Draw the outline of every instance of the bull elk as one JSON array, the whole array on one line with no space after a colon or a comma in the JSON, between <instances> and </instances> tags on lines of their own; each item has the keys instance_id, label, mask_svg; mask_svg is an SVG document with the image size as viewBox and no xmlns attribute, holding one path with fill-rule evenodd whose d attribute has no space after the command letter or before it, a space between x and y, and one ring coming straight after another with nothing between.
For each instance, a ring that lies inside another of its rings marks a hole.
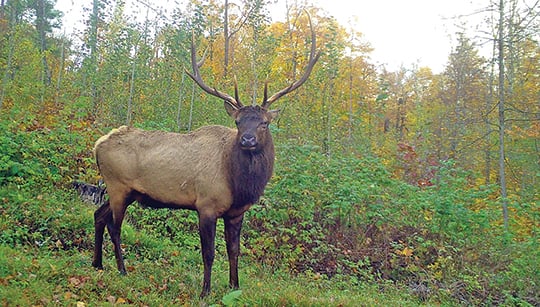
<instances>
[{"instance_id":1,"label":"bull elk","mask_svg":"<svg viewBox=\"0 0 540 307\"><path fill-rule=\"evenodd\" d=\"M198 214L199 232L204 269L204 278L201 298L210 293L211 285L211 272L214 259L216 223L218 218L223 218L229 265L229 283L232 288L239 288L238 264L240 233L244 214L261 196L272 174L274 161L274 146L268 126L279 112L268 109L272 103L301 86L308 78L320 55L316 50L316 39L312 24L309 19L311 31L311 49L307 66L301 78L269 97L267 93L268 87L265 83L263 103L259 106L245 106L239 101L237 84L235 84L235 98L205 84L198 69L203 63L197 61L193 39L191 45L191 59L192 73L186 71L196 84L207 93L223 100L227 113L235 120L236 129L220 126L206 126L188 134L173 133L158 131L149 131L123 126L98 139L94 147L94 153L99 170L107 186L108 200L94 213L95 233L95 246L92 266L102 269L102 247L104 231L106 226L113 244L117 267L121 274L126 273L120 242L121 226L128 206L135 200L146 207L196 210Z\"/></svg>"}]
</instances>

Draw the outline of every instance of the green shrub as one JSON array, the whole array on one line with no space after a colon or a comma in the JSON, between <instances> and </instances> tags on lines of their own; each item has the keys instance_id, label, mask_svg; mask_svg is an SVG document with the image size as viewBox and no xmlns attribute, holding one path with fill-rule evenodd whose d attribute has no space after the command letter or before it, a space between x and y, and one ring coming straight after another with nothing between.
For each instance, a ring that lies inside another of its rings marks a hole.
<instances>
[{"instance_id":1,"label":"green shrub","mask_svg":"<svg viewBox=\"0 0 540 307\"><path fill-rule=\"evenodd\" d=\"M83 205L76 206L72 204L81 202L75 198L75 192L70 193L50 187L34 191L24 188L20 189L12 185L0 187L1 214L0 227L0 243L7 244L11 246L28 245L50 250L81 249L89 248L91 240L91 234L93 230L92 207Z\"/></svg>"},{"instance_id":2,"label":"green shrub","mask_svg":"<svg viewBox=\"0 0 540 307\"><path fill-rule=\"evenodd\" d=\"M28 130L23 130L12 122L0 120L0 170L0 186L12 183L20 187L24 186L29 187L41 186L50 184L67 187L75 178L95 178L95 167L88 165L92 162L90 143L94 140L93 134L89 130L73 131L65 125L59 123L53 129L42 127L24 127Z\"/></svg>"}]
</instances>

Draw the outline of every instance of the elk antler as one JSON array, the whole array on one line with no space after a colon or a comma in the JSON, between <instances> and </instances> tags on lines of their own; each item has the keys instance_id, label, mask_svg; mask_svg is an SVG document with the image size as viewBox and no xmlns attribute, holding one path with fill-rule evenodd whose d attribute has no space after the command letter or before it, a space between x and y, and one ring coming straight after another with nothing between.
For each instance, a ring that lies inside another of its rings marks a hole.
<instances>
[{"instance_id":1,"label":"elk antler","mask_svg":"<svg viewBox=\"0 0 540 307\"><path fill-rule=\"evenodd\" d=\"M267 88L268 82L265 83L264 94L262 106L263 108L267 108L274 102L283 96L293 91L299 87L308 79L311 72L315 64L321 55L320 51L316 52L316 36L309 13L306 11L308 17L311 33L311 49L308 64L302 77L285 88L279 91L274 94L269 98L267 98Z\"/></svg>"},{"instance_id":2,"label":"elk antler","mask_svg":"<svg viewBox=\"0 0 540 307\"><path fill-rule=\"evenodd\" d=\"M232 107L237 110L243 107L238 97L238 91L236 79L235 82L235 93L236 99L229 95L220 91L215 88L212 88L205 84L201 77L199 69L202 65L204 61L205 57L204 55L201 61L197 62L196 57L196 50L192 33L191 48L191 63L193 74L190 73L187 69L185 70L189 77L198 84L200 88L209 94L222 99L228 104Z\"/></svg>"}]
</instances>

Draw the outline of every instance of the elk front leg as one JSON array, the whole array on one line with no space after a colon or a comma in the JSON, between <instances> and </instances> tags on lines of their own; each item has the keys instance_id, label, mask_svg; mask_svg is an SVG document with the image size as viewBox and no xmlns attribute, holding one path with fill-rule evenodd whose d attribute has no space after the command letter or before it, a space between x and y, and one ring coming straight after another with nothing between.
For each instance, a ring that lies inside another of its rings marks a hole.
<instances>
[{"instance_id":1,"label":"elk front leg","mask_svg":"<svg viewBox=\"0 0 540 307\"><path fill-rule=\"evenodd\" d=\"M95 238L94 255L92 264L94 268L103 269L102 260L103 238L105 226L112 224L112 213L110 209L109 203L108 201L97 209L94 214Z\"/></svg>"},{"instance_id":2,"label":"elk front leg","mask_svg":"<svg viewBox=\"0 0 540 307\"><path fill-rule=\"evenodd\" d=\"M215 234L217 218L213 217L209 217L199 214L199 231L201 243L201 249L204 267L204 271L203 288L200 297L204 297L210 293L211 285L211 275L212 267L214 259L215 251Z\"/></svg>"},{"instance_id":3,"label":"elk front leg","mask_svg":"<svg viewBox=\"0 0 540 307\"><path fill-rule=\"evenodd\" d=\"M239 216L232 218L224 217L225 237L227 249L229 264L229 284L231 288L235 289L239 289L238 268L238 259L240 247L240 236L243 220L243 214Z\"/></svg>"}]
</instances>

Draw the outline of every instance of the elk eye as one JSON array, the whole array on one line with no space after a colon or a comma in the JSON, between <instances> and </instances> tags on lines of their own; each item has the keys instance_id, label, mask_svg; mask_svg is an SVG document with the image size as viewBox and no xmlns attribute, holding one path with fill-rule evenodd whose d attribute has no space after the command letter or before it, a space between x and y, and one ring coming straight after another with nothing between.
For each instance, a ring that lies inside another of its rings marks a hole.
<instances>
[{"instance_id":1,"label":"elk eye","mask_svg":"<svg viewBox=\"0 0 540 307\"><path fill-rule=\"evenodd\" d=\"M268 122L264 121L266 122L262 122L260 125L261 128L264 129L268 128Z\"/></svg>"}]
</instances>

